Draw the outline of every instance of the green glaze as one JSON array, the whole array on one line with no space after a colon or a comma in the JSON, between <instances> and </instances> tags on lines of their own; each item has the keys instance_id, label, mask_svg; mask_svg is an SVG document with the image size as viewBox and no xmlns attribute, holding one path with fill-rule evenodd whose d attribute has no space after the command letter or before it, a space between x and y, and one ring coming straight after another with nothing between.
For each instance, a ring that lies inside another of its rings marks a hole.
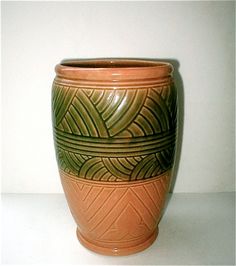
<instances>
[{"instance_id":1,"label":"green glaze","mask_svg":"<svg viewBox=\"0 0 236 266\"><path fill-rule=\"evenodd\" d=\"M75 87L68 87L60 85L54 82L52 92L52 108L54 132L54 138L58 163L60 169L79 178L101 181L132 181L150 178L161 174L171 168L173 164L175 147L176 131L177 106L176 101L177 95L176 90L173 84L158 87L131 89L90 89Z\"/></svg>"}]
</instances>

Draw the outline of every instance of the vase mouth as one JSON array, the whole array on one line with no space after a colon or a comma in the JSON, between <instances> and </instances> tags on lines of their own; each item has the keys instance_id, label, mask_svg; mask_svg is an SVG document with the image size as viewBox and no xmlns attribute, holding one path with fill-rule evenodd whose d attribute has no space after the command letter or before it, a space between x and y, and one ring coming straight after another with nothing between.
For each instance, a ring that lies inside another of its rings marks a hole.
<instances>
[{"instance_id":1,"label":"vase mouth","mask_svg":"<svg viewBox=\"0 0 236 266\"><path fill-rule=\"evenodd\" d=\"M136 59L124 59L110 58L104 59L100 58L102 59L68 59L62 60L61 65L64 66L76 68L85 68L92 69L90 68L96 69L101 68L105 69L112 68L135 68L158 67L165 67L168 63L157 61L152 60Z\"/></svg>"},{"instance_id":2,"label":"vase mouth","mask_svg":"<svg viewBox=\"0 0 236 266\"><path fill-rule=\"evenodd\" d=\"M69 80L76 80L81 83L85 82L86 83L90 82L94 83L97 82L98 84L102 82L104 84L117 83L136 83L157 82L161 80L170 78L172 75L173 67L170 63L158 60L144 59L116 58L96 58L92 59L68 59L62 60L60 64L57 65L55 69L57 76L57 78Z\"/></svg>"}]
</instances>

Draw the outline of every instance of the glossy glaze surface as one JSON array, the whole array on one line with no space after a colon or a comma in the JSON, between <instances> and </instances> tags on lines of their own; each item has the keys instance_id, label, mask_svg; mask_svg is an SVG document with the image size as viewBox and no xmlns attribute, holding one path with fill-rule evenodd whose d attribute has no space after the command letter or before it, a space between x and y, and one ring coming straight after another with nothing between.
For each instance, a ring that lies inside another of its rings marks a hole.
<instances>
[{"instance_id":1,"label":"glossy glaze surface","mask_svg":"<svg viewBox=\"0 0 236 266\"><path fill-rule=\"evenodd\" d=\"M72 213L78 225L77 234L83 244L96 252L113 255L123 255L137 252L149 246L155 239L157 235L157 227L163 207L171 176L171 171L174 161L177 119L177 93L171 76L173 68L168 63L143 60L94 59L96 60L66 60L56 67L57 76L54 81L52 91L52 112L55 148L63 187Z\"/></svg>"},{"instance_id":2,"label":"glossy glaze surface","mask_svg":"<svg viewBox=\"0 0 236 266\"><path fill-rule=\"evenodd\" d=\"M65 193L68 202L73 216L78 226L77 231L77 235L81 243L92 250L99 253L109 255L126 255L138 252L150 246L157 237L158 229L158 223L160 219L165 201L165 196L168 191L170 182L170 171L164 174L144 181L118 182L114 185L114 182L88 181L81 179L79 180L68 174L61 172L61 178Z\"/></svg>"},{"instance_id":3,"label":"glossy glaze surface","mask_svg":"<svg viewBox=\"0 0 236 266\"><path fill-rule=\"evenodd\" d=\"M76 175L79 178L107 181L127 181L144 179L159 175L172 167L174 155L176 126L176 91L173 83L162 85L157 84L148 88L105 88L101 89L95 88L85 88L60 85L60 82L55 81L53 87L53 96L52 94L54 133L59 167L67 173Z\"/></svg>"}]
</instances>

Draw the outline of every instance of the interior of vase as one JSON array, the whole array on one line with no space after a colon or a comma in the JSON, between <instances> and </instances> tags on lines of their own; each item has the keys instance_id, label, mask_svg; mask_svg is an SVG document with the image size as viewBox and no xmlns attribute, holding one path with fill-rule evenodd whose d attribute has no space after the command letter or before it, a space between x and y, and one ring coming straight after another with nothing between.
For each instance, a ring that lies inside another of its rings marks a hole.
<instances>
[{"instance_id":1,"label":"interior of vase","mask_svg":"<svg viewBox=\"0 0 236 266\"><path fill-rule=\"evenodd\" d=\"M93 59L95 60L67 60L69 61L65 60L61 63L61 65L70 67L85 68L136 68L145 67L162 66L166 64L164 63L152 61L138 60L121 60L117 59L99 60Z\"/></svg>"}]
</instances>

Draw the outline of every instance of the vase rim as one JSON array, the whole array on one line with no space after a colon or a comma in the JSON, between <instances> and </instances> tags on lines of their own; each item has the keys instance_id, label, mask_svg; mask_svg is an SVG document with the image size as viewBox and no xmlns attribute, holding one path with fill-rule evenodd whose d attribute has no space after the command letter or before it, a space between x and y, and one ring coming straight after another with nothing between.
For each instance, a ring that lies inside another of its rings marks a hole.
<instances>
[{"instance_id":1,"label":"vase rim","mask_svg":"<svg viewBox=\"0 0 236 266\"><path fill-rule=\"evenodd\" d=\"M60 64L56 65L55 70L58 78L73 80L78 80L82 82L84 81L89 82L117 82L115 83L124 82L138 83L141 82L158 82L158 80L169 79L172 75L173 70L173 66L169 63L164 61L151 59L117 58L92 58L90 59L66 59L62 60Z\"/></svg>"}]
</instances>

